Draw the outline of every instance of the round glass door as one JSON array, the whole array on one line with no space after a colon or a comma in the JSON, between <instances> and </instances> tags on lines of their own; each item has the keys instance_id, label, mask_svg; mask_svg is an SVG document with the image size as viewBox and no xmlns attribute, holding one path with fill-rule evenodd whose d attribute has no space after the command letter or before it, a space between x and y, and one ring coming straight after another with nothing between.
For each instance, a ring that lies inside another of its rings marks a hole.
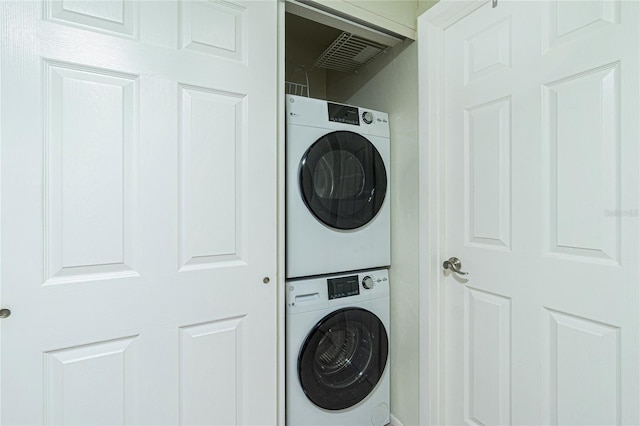
<instances>
[{"instance_id":1,"label":"round glass door","mask_svg":"<svg viewBox=\"0 0 640 426\"><path fill-rule=\"evenodd\" d=\"M372 143L359 134L347 131L337 131L325 135L314 143L305 153L301 161L300 174L300 186L303 199L308 208L316 218L329 227L346 230L358 228L370 222L376 215L382 206L386 194L387 184L387 177L384 163L379 153Z\"/></svg>"},{"instance_id":2,"label":"round glass door","mask_svg":"<svg viewBox=\"0 0 640 426\"><path fill-rule=\"evenodd\" d=\"M388 355L388 338L384 326L378 317L369 311L359 308L346 308L333 312L320 321L308 335L301 349L298 361L299 379L303 390L309 399L319 407L330 410L341 410L352 406L363 400L375 387L384 372Z\"/></svg>"}]
</instances>

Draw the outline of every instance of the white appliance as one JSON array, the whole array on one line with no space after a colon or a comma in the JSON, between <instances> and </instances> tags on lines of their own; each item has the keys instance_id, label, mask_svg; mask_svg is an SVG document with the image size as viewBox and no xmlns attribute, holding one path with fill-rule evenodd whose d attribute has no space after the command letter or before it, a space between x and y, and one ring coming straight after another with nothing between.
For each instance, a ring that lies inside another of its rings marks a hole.
<instances>
[{"instance_id":1,"label":"white appliance","mask_svg":"<svg viewBox=\"0 0 640 426\"><path fill-rule=\"evenodd\" d=\"M316 426L329 425L366 425L381 426L389 423L389 289L388 270L382 269L363 272L287 281L286 304L286 418L288 426L312 425Z\"/></svg>"},{"instance_id":2,"label":"white appliance","mask_svg":"<svg viewBox=\"0 0 640 426\"><path fill-rule=\"evenodd\" d=\"M288 94L286 100L287 132L286 155L286 277L291 278L381 267L390 265L390 232L389 157L390 147L388 114L381 112Z\"/></svg>"}]
</instances>

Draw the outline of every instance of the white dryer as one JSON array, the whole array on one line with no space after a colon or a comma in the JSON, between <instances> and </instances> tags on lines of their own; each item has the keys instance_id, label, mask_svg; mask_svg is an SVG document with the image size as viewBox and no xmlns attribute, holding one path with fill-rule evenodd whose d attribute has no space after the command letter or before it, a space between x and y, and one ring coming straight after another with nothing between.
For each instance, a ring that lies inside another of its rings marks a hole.
<instances>
[{"instance_id":1,"label":"white dryer","mask_svg":"<svg viewBox=\"0 0 640 426\"><path fill-rule=\"evenodd\" d=\"M312 425L317 426L329 425L358 426L366 425L381 426L389 423L389 290L388 271L384 269L364 272L287 281L286 306L286 422L288 426Z\"/></svg>"},{"instance_id":2,"label":"white dryer","mask_svg":"<svg viewBox=\"0 0 640 426\"><path fill-rule=\"evenodd\" d=\"M382 267L390 265L390 208L389 181L390 147L388 114L382 112L298 96L288 95L286 99L286 261L286 277L291 278Z\"/></svg>"}]
</instances>

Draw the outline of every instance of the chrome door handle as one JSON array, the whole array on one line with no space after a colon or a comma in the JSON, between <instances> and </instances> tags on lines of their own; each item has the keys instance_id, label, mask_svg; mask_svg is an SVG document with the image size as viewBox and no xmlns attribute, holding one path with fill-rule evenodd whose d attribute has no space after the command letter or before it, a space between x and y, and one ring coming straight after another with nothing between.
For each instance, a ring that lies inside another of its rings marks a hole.
<instances>
[{"instance_id":1,"label":"chrome door handle","mask_svg":"<svg viewBox=\"0 0 640 426\"><path fill-rule=\"evenodd\" d=\"M445 261L444 260L443 267L444 269L448 269L453 272L460 275L466 275L469 273L461 271L462 264L460 260L456 257L452 257Z\"/></svg>"}]
</instances>

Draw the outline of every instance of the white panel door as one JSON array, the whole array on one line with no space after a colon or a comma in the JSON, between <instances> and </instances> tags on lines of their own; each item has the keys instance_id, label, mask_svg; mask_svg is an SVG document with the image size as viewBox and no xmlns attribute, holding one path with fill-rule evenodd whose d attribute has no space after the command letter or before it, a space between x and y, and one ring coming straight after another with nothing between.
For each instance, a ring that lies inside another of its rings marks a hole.
<instances>
[{"instance_id":1,"label":"white panel door","mask_svg":"<svg viewBox=\"0 0 640 426\"><path fill-rule=\"evenodd\" d=\"M500 0L496 9L489 2L444 31L444 143L444 243L440 264L453 255L461 260L464 276L442 271L443 311L444 424L638 424L640 304L638 183L639 165L639 3L613 0L593 1L514 2Z\"/></svg>"},{"instance_id":2,"label":"white panel door","mask_svg":"<svg viewBox=\"0 0 640 426\"><path fill-rule=\"evenodd\" d=\"M1 29L1 307L12 311L1 323L1 423L9 425L228 424L274 424L276 420L276 122L276 1L69 1L3 1L0 7Z\"/></svg>"}]
</instances>

